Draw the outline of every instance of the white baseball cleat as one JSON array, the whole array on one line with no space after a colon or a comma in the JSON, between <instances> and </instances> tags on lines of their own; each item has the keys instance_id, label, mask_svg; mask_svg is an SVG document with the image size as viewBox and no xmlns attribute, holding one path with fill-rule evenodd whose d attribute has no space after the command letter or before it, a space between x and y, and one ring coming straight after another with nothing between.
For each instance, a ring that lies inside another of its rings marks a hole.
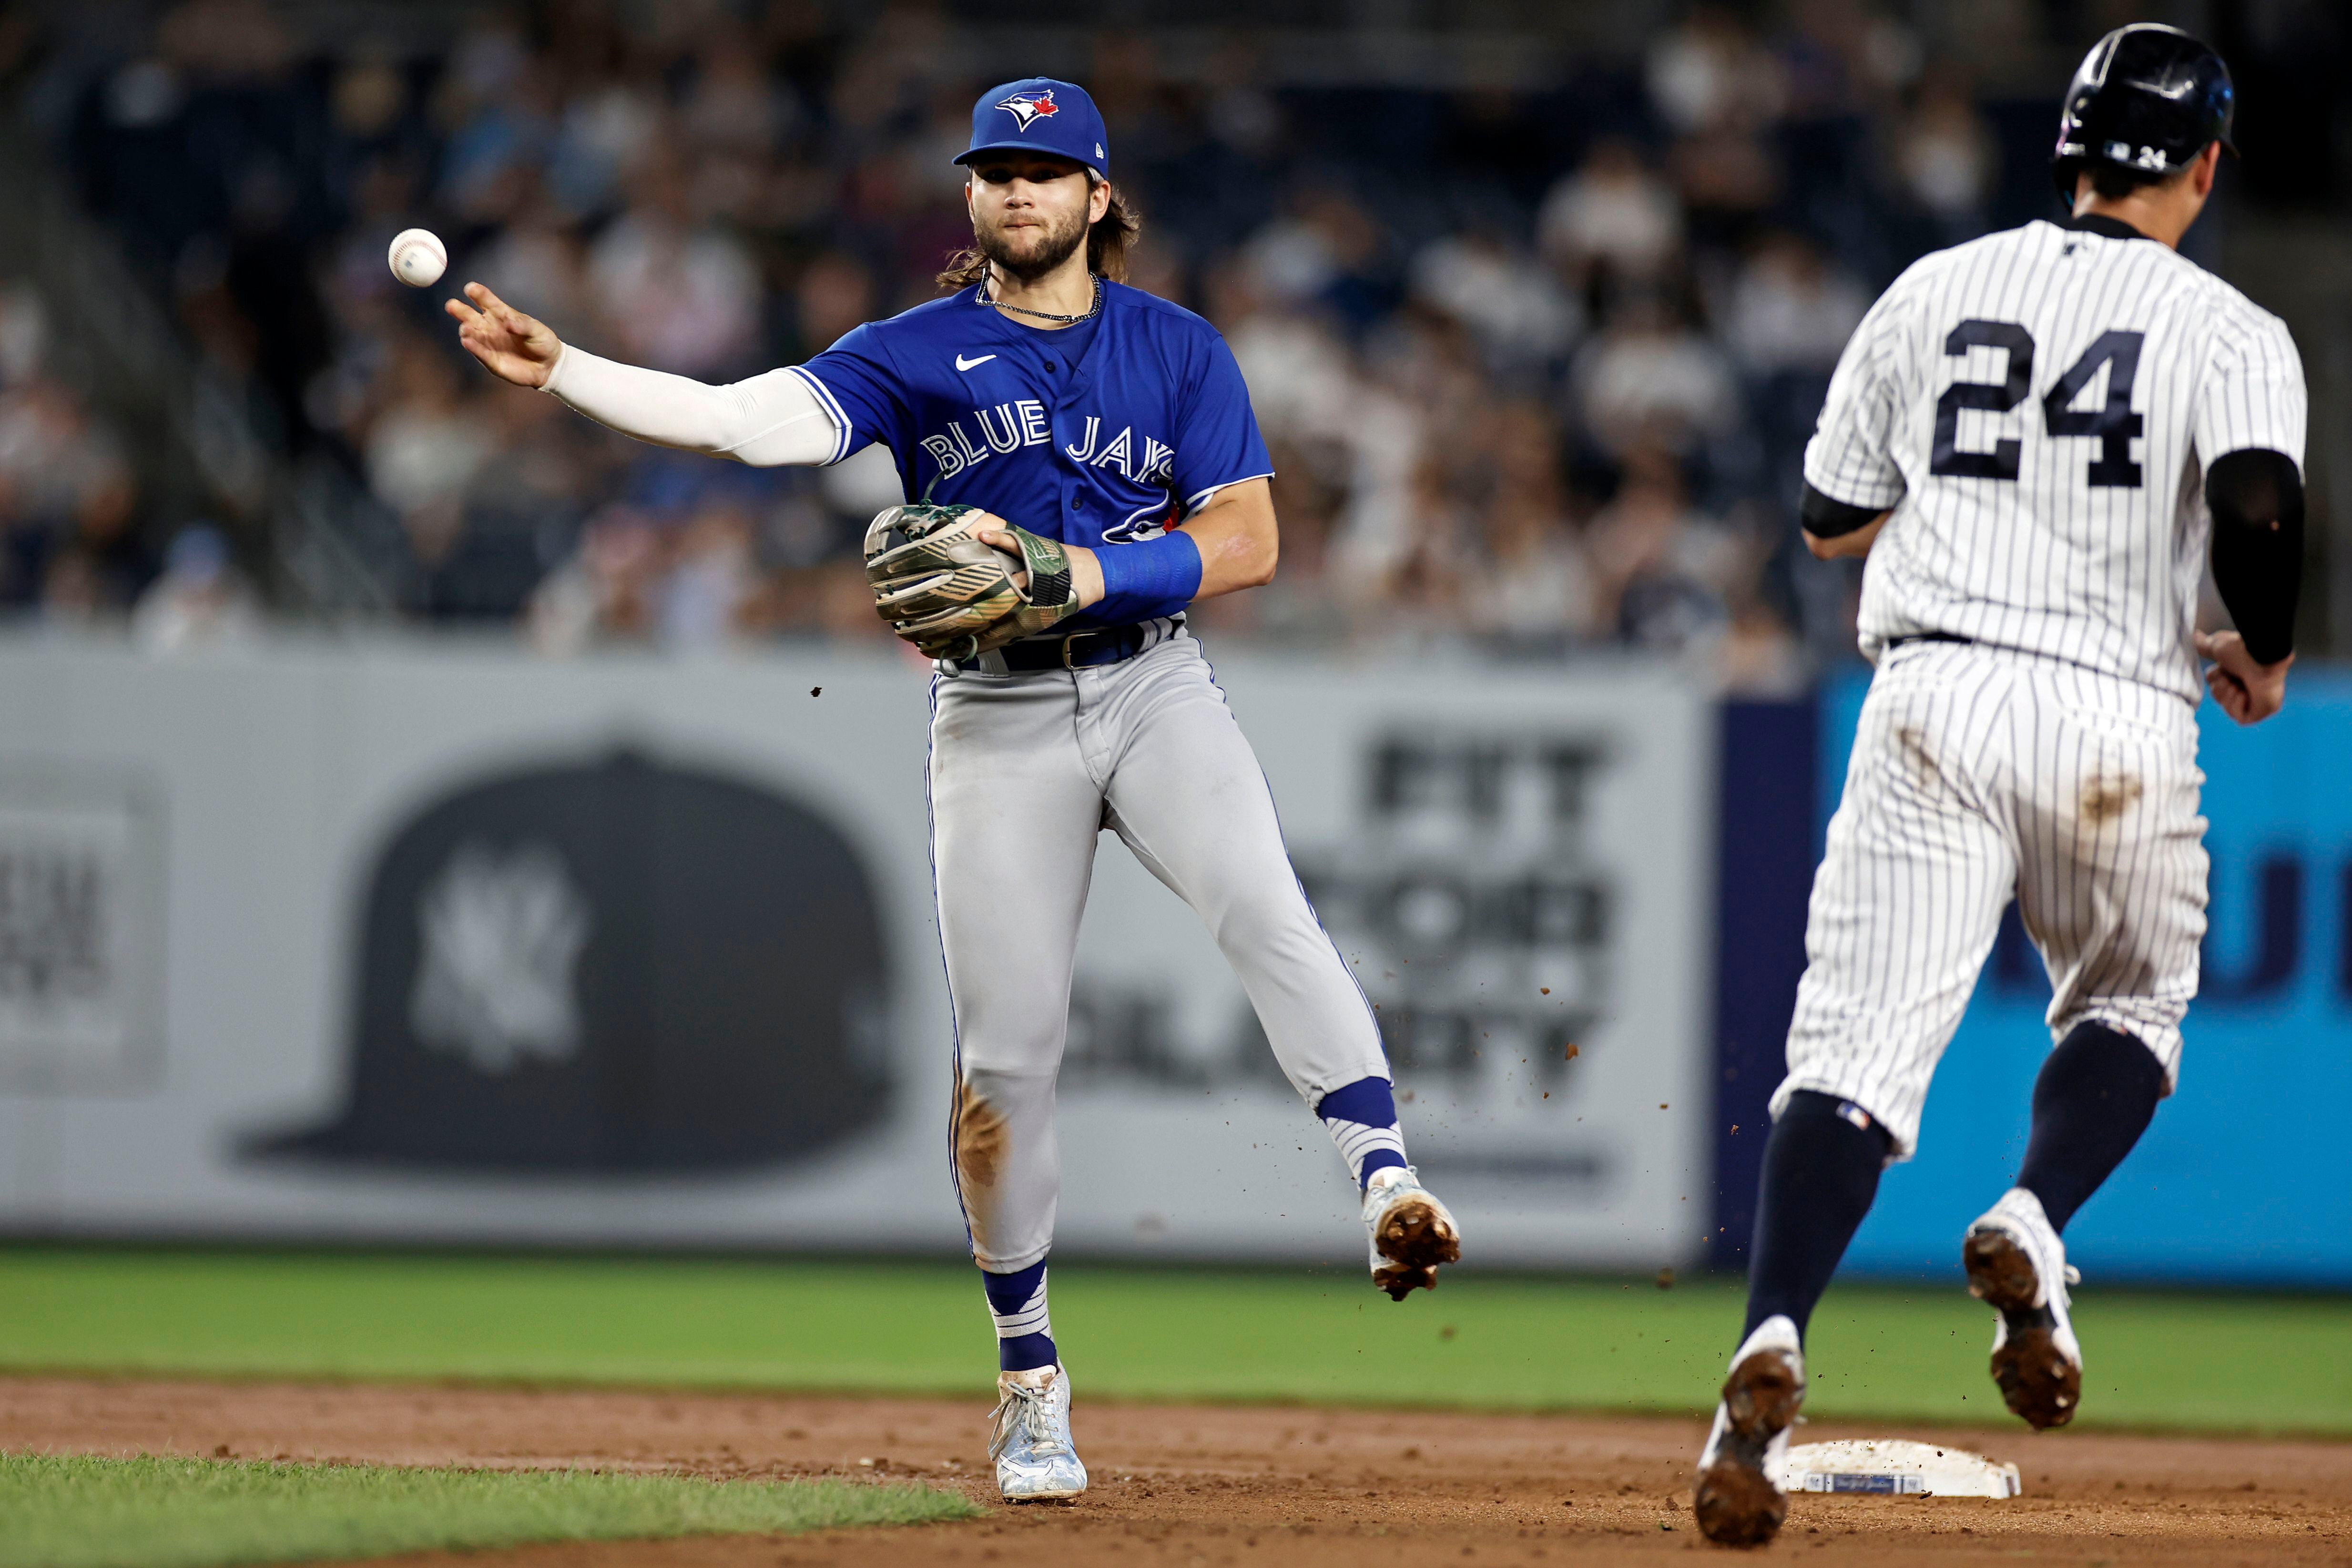
<instances>
[{"instance_id":1,"label":"white baseball cleat","mask_svg":"<svg viewBox=\"0 0 2352 1568\"><path fill-rule=\"evenodd\" d=\"M1970 1293L1994 1308L1998 1315L1990 1366L2009 1409L2038 1430L2068 1424L2080 1403L2082 1351L2071 1324L2067 1286L2079 1282L2080 1273L2066 1264L2063 1245L2036 1195L2023 1188L2012 1188L1989 1211L1971 1225L1964 1241L1963 1257Z\"/></svg>"},{"instance_id":2,"label":"white baseball cleat","mask_svg":"<svg viewBox=\"0 0 2352 1568\"><path fill-rule=\"evenodd\" d=\"M1086 1468L1076 1453L1071 1433L1069 1381L1065 1371L1057 1365L1029 1372L1000 1373L1000 1402L994 1410L990 1455L995 1461L1000 1494L1008 1501L1070 1499L1086 1492L1088 1483Z\"/></svg>"},{"instance_id":3,"label":"white baseball cleat","mask_svg":"<svg viewBox=\"0 0 2352 1568\"><path fill-rule=\"evenodd\" d=\"M1400 1302L1413 1289L1435 1289L1437 1266L1459 1260L1459 1231L1450 1211L1420 1183L1413 1166L1388 1166L1374 1172L1366 1185L1361 1214L1370 1239L1370 1265L1374 1284Z\"/></svg>"},{"instance_id":4,"label":"white baseball cleat","mask_svg":"<svg viewBox=\"0 0 2352 1568\"><path fill-rule=\"evenodd\" d=\"M1693 1509L1702 1532L1710 1542L1731 1546L1757 1546L1770 1542L1786 1518L1787 1500L1777 1482L1805 1390L1802 1353L1794 1324L1786 1315L1774 1315L1758 1326L1734 1354L1707 1442L1698 1460Z\"/></svg>"}]
</instances>

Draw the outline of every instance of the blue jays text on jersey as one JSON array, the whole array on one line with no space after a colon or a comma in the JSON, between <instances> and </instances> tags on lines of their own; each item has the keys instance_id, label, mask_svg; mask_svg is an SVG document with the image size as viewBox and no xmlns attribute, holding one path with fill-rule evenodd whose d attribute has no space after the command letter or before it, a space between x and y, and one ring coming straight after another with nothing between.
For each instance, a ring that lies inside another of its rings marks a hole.
<instances>
[{"instance_id":1,"label":"blue jays text on jersey","mask_svg":"<svg viewBox=\"0 0 2352 1568\"><path fill-rule=\"evenodd\" d=\"M1101 313L1092 321L1057 331L1021 325L980 300L977 286L853 331L800 369L843 430L833 461L876 441L893 451L907 497L974 505L1047 537L1095 548L1153 537L1222 487L1273 472L1237 363L1215 329L1199 316L1143 291L1105 281Z\"/></svg>"}]
</instances>

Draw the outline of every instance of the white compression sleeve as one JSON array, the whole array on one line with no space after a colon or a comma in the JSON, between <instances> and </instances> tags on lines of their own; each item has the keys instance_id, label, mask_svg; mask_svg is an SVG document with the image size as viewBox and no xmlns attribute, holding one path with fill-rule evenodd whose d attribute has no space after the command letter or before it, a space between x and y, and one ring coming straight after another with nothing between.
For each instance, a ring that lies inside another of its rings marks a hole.
<instances>
[{"instance_id":1,"label":"white compression sleeve","mask_svg":"<svg viewBox=\"0 0 2352 1568\"><path fill-rule=\"evenodd\" d=\"M576 411L624 435L653 444L703 452L758 467L824 464L834 459L840 448L841 430L807 381L791 369L777 369L736 384L718 387L681 376L608 361L566 344L543 390Z\"/></svg>"}]
</instances>

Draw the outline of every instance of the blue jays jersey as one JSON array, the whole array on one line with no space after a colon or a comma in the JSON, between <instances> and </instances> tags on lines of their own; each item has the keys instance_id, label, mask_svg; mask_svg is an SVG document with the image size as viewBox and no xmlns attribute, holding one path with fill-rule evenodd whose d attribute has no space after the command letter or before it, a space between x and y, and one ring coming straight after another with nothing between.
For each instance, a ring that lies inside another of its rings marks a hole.
<instances>
[{"instance_id":1,"label":"blue jays jersey","mask_svg":"<svg viewBox=\"0 0 2352 1568\"><path fill-rule=\"evenodd\" d=\"M1241 373L1223 337L1202 317L1146 292L1106 280L1100 316L1083 326L1051 331L1023 325L980 301L978 286L854 330L796 372L809 382L842 432L833 462L877 441L895 455L907 498L977 506L1046 537L1098 549L1157 537L1221 487L1273 472Z\"/></svg>"}]
</instances>

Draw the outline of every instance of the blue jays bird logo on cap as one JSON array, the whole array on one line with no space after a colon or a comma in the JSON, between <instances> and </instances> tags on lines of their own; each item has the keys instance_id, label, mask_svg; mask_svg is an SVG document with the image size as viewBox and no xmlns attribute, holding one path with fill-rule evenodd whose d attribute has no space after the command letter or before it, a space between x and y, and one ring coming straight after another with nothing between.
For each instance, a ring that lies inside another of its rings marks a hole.
<instances>
[{"instance_id":1,"label":"blue jays bird logo on cap","mask_svg":"<svg viewBox=\"0 0 2352 1568\"><path fill-rule=\"evenodd\" d=\"M1015 93L1001 100L993 106L1014 115L1020 130L1026 131L1037 119L1048 119L1059 112L1051 89L1032 93Z\"/></svg>"}]
</instances>

